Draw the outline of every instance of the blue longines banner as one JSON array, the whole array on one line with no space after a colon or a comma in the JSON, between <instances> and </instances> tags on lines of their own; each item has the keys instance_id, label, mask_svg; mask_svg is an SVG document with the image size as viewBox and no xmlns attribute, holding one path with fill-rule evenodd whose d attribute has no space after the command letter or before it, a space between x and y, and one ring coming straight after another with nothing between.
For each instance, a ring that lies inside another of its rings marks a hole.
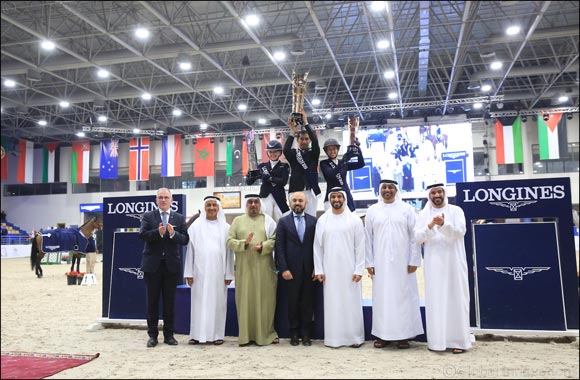
<instances>
[{"instance_id":1,"label":"blue longines banner","mask_svg":"<svg viewBox=\"0 0 580 380\"><path fill-rule=\"evenodd\" d=\"M142 214L158 208L155 201L155 195L147 196L104 198L103 203L104 208L103 213L104 228L103 233L103 283L102 316L112 319L146 319L146 299L145 286L140 266L144 244L139 238L139 230ZM185 195L173 194L173 203L170 209L184 215L186 210ZM184 252L182 252L182 262L184 259Z\"/></svg>"},{"instance_id":2,"label":"blue longines banner","mask_svg":"<svg viewBox=\"0 0 580 380\"><path fill-rule=\"evenodd\" d=\"M456 204L464 210L467 224L465 239L468 267L475 270L469 272L471 295L471 325L486 329L537 330L555 330L562 331L579 328L578 287L575 260L570 182L569 178L457 183Z\"/></svg>"}]
</instances>

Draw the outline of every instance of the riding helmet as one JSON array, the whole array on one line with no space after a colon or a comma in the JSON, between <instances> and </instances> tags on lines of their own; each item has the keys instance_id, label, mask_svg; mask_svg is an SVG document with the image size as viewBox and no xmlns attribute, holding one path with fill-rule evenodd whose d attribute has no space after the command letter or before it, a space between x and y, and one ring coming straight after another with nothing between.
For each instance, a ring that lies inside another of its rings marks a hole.
<instances>
[{"instance_id":1,"label":"riding helmet","mask_svg":"<svg viewBox=\"0 0 580 380\"><path fill-rule=\"evenodd\" d=\"M272 140L268 142L266 149L266 151L282 151L282 146L280 142L276 140Z\"/></svg>"},{"instance_id":2,"label":"riding helmet","mask_svg":"<svg viewBox=\"0 0 580 380\"><path fill-rule=\"evenodd\" d=\"M326 152L326 148L330 146L336 146L339 151L341 146L338 141L334 138L328 138L324 143L323 148Z\"/></svg>"}]
</instances>

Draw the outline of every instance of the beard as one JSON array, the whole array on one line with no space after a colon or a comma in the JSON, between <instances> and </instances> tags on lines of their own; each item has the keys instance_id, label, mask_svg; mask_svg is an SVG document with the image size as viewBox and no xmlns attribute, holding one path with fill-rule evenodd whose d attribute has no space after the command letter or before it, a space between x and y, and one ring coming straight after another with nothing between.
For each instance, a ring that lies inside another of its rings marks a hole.
<instances>
[{"instance_id":1,"label":"beard","mask_svg":"<svg viewBox=\"0 0 580 380\"><path fill-rule=\"evenodd\" d=\"M303 210L302 206L296 205L298 206L294 206L292 209L296 214L300 214L302 213L304 209Z\"/></svg>"},{"instance_id":2,"label":"beard","mask_svg":"<svg viewBox=\"0 0 580 380\"><path fill-rule=\"evenodd\" d=\"M443 198L436 198L432 199L433 204L437 206L439 206L443 204L444 200Z\"/></svg>"},{"instance_id":3,"label":"beard","mask_svg":"<svg viewBox=\"0 0 580 380\"><path fill-rule=\"evenodd\" d=\"M331 203L331 204L334 209L338 209L337 210L342 208L344 203L336 201L334 202Z\"/></svg>"}]
</instances>

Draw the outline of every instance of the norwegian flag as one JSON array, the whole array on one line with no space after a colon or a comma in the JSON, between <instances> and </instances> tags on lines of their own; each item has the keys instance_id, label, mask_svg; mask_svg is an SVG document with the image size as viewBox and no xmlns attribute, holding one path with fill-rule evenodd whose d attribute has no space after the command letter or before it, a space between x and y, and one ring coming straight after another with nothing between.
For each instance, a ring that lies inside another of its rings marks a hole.
<instances>
[{"instance_id":1,"label":"norwegian flag","mask_svg":"<svg viewBox=\"0 0 580 380\"><path fill-rule=\"evenodd\" d=\"M142 137L140 138L130 139L129 146L130 151L129 174L129 181L145 181L149 180L149 155L150 141L149 137Z\"/></svg>"}]
</instances>

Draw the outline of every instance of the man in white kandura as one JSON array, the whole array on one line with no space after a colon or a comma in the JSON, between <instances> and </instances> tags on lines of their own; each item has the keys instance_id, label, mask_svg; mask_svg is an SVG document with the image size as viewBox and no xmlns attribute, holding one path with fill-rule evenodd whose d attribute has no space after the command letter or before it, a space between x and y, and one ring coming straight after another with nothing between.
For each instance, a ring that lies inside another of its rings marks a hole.
<instances>
[{"instance_id":1,"label":"man in white kandura","mask_svg":"<svg viewBox=\"0 0 580 380\"><path fill-rule=\"evenodd\" d=\"M420 213L415 228L415 240L419 243L424 243L424 263L426 324L428 348L433 351L444 351L450 348L454 354L459 354L471 348L470 323L470 298L468 280L468 272L464 242L464 236L466 232L466 223L464 213L460 207L448 203L445 187L441 182L427 187L428 193L428 202Z\"/></svg>"},{"instance_id":2,"label":"man in white kandura","mask_svg":"<svg viewBox=\"0 0 580 380\"><path fill-rule=\"evenodd\" d=\"M416 214L414 208L403 201L396 181L383 179L380 183L380 195L378 203L369 207L365 217L366 247L366 267L373 280L372 334L378 338L374 343L374 347L381 348L396 340L398 349L410 348L409 340L424 333L421 319L418 286L415 272L421 261L420 246L414 242L414 229L416 221Z\"/></svg>"},{"instance_id":3,"label":"man in white kandura","mask_svg":"<svg viewBox=\"0 0 580 380\"><path fill-rule=\"evenodd\" d=\"M346 193L341 187L335 187L329 193L329 199L331 206L320 218L317 223L314 244L314 259L315 273L317 280L323 283L324 305L324 345L332 347L349 346L357 348L364 344L365 336L362 303L362 287L361 280L364 269L365 259L365 241L363 224L360 218L351 212L346 206Z\"/></svg>"},{"instance_id":4,"label":"man in white kandura","mask_svg":"<svg viewBox=\"0 0 580 380\"><path fill-rule=\"evenodd\" d=\"M204 208L199 218L189 227L188 232L190 239L188 244L184 269L184 276L191 289L191 312L189 344L210 343L217 345L224 343L227 306L227 287L234 278L234 252L227 248L226 244L230 227L227 223L219 198L207 195L204 199Z\"/></svg>"}]
</instances>

